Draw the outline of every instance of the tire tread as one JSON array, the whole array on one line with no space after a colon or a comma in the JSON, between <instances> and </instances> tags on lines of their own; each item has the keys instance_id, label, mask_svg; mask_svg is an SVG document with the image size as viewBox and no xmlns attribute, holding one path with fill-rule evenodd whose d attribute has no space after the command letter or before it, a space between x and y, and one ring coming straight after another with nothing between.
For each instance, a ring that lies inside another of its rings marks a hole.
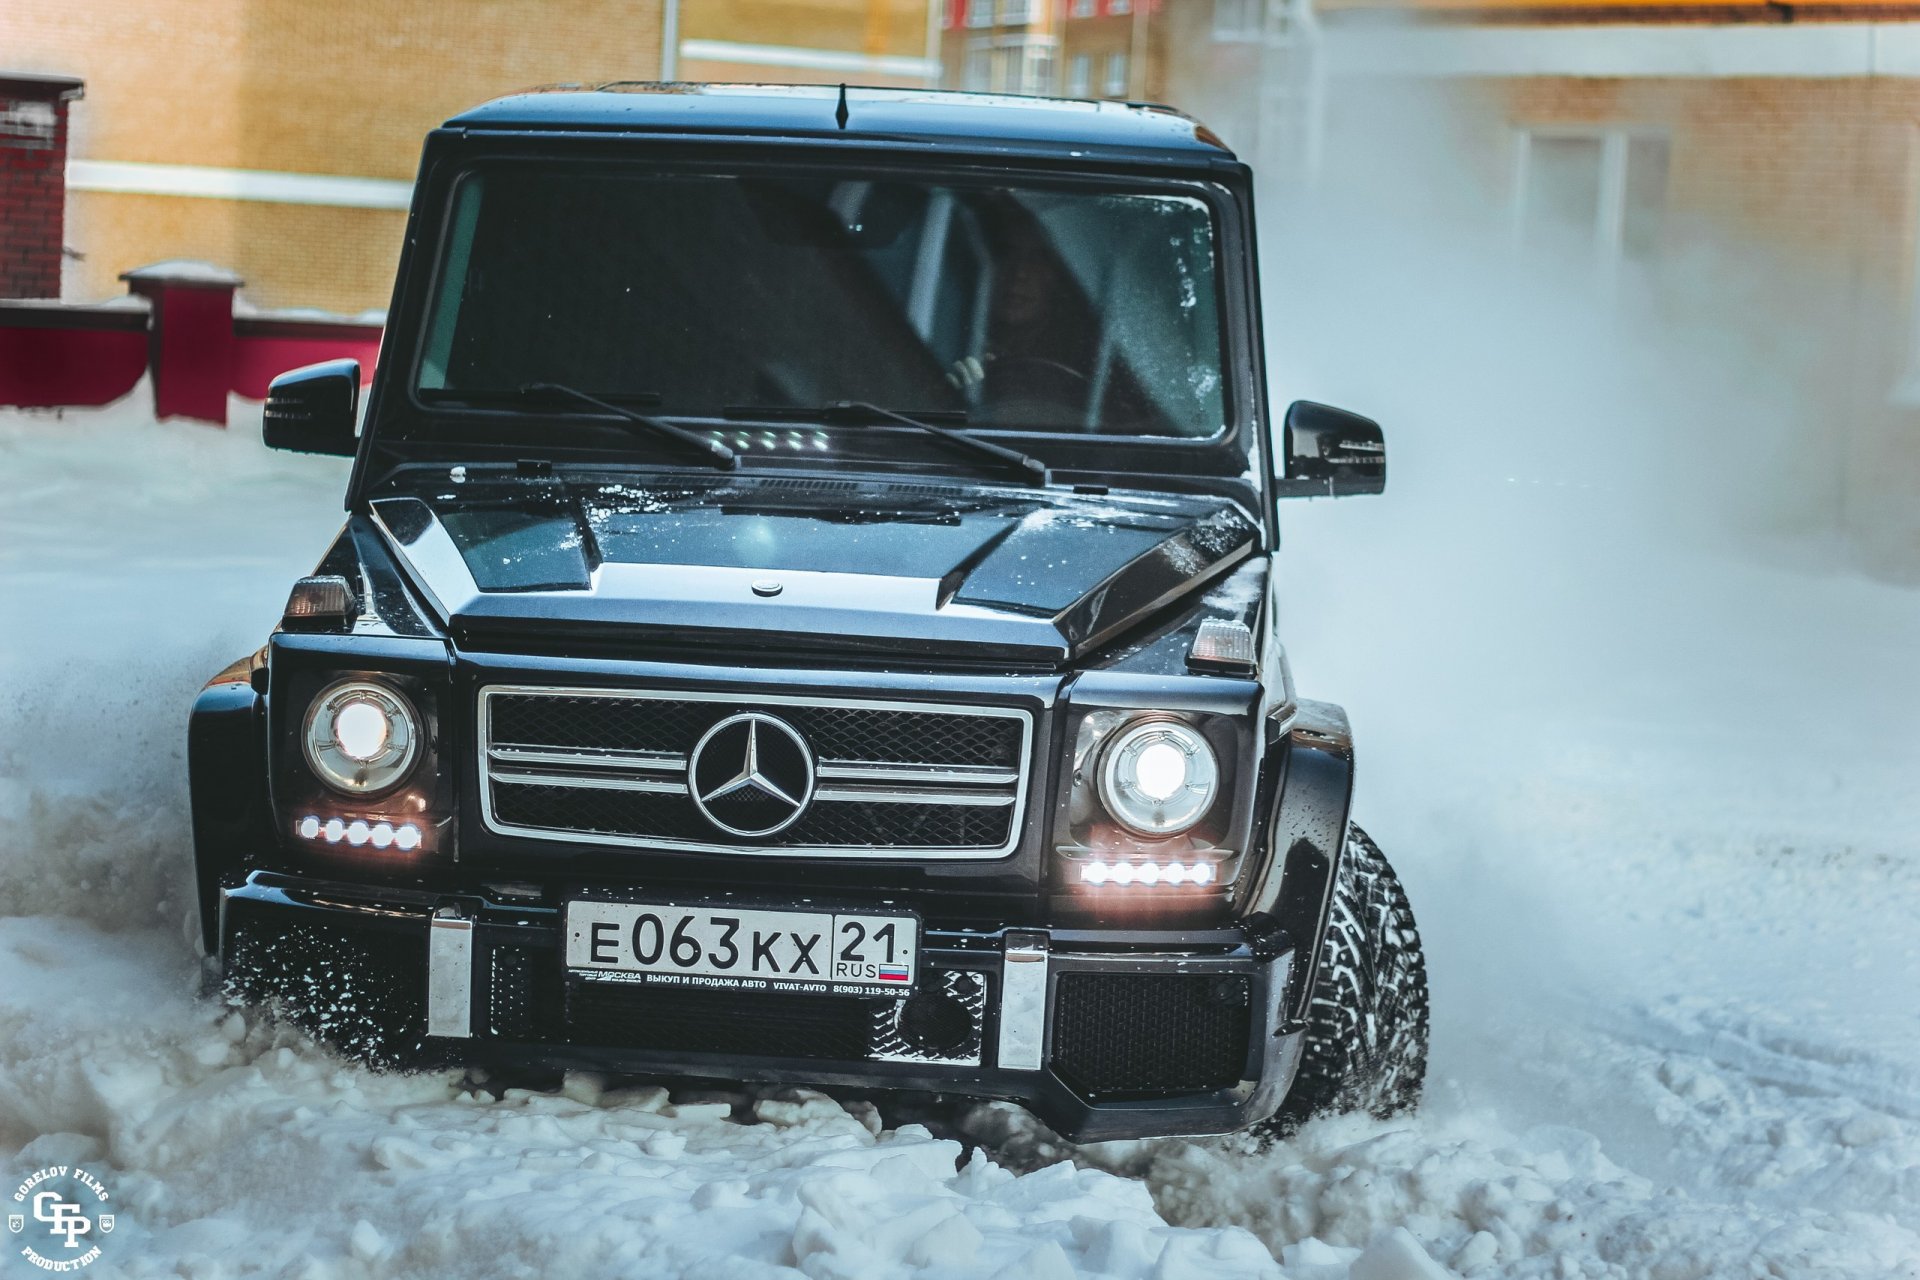
<instances>
[{"instance_id":1,"label":"tire tread","mask_svg":"<svg viewBox=\"0 0 1920 1280\"><path fill-rule=\"evenodd\" d=\"M1317 1114L1360 1112L1384 1119L1412 1110L1419 1103L1424 1082L1430 1025L1426 968L1418 928L1403 886L1377 844L1359 826L1351 826L1338 873L1306 1028L1307 1043L1295 1082L1269 1129L1286 1134Z\"/></svg>"}]
</instances>

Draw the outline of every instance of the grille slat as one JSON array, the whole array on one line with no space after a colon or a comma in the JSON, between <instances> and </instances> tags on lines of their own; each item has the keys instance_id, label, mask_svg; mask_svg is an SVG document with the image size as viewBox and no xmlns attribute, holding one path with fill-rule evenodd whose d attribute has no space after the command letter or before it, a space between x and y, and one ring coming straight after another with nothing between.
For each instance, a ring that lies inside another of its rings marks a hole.
<instances>
[{"instance_id":1,"label":"grille slat","mask_svg":"<svg viewBox=\"0 0 1920 1280\"><path fill-rule=\"evenodd\" d=\"M629 690L553 689L519 686L482 690L480 743L486 820L495 831L561 840L783 855L999 857L1017 842L1031 758L1031 717L1017 708L864 702L856 699L822 703L775 695L688 695ZM709 821L685 789L688 757L709 729L728 717L755 710L776 716L799 732L827 776L856 779L821 787L799 821L758 841L730 834ZM870 799L872 789L888 790L894 776L892 799Z\"/></svg>"},{"instance_id":2,"label":"grille slat","mask_svg":"<svg viewBox=\"0 0 1920 1280\"><path fill-rule=\"evenodd\" d=\"M795 843L829 846L857 845L863 843L894 847L986 847L1000 845L1008 840L1012 811L1010 807L991 808L957 805L929 806L880 803L844 802L817 805L791 831Z\"/></svg>"}]
</instances>

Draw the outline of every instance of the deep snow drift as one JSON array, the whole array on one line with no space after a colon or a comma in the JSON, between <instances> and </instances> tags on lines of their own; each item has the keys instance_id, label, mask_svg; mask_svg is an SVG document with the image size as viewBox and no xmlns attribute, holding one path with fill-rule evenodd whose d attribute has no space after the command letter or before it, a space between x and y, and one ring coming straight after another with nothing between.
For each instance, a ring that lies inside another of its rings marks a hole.
<instances>
[{"instance_id":1,"label":"deep snow drift","mask_svg":"<svg viewBox=\"0 0 1920 1280\"><path fill-rule=\"evenodd\" d=\"M137 400L101 415L0 417L0 1122L6 1175L79 1160L106 1176L121 1204L108 1264L132 1275L463 1276L1288 1276L1306 1280L1432 1276L1916 1276L1920 1268L1920 746L1914 674L1920 593L1847 578L1806 542L1724 544L1634 493L1484 465L1492 444L1459 451L1463 422L1392 389L1348 398L1386 419L1396 453L1390 497L1290 511L1285 622L1302 688L1351 706L1362 749L1361 817L1401 866L1430 944L1436 1053L1427 1107L1407 1121L1327 1120L1263 1155L1230 1140L1116 1145L1064 1154L1002 1107L971 1118L988 1149L956 1169L960 1145L805 1094L678 1096L578 1077L560 1094L493 1093L450 1076L378 1077L205 999L190 942L182 728L190 696L207 675L257 642L338 521L343 464L267 454L245 416L231 432L145 421ZM1412 351L1386 353L1410 389L1435 373Z\"/></svg>"}]
</instances>

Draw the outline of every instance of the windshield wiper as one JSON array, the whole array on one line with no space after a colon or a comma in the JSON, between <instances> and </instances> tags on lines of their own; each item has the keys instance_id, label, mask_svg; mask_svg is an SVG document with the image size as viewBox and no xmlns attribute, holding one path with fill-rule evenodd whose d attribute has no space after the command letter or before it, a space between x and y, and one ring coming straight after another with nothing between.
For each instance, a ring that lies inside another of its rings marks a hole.
<instances>
[{"instance_id":1,"label":"windshield wiper","mask_svg":"<svg viewBox=\"0 0 1920 1280\"><path fill-rule=\"evenodd\" d=\"M647 428L653 434L663 435L708 454L717 465L731 470L738 466L737 454L723 444L672 423L636 411L627 404L659 404L662 398L656 392L644 391L591 393L563 384L544 382L533 382L509 389L452 390L448 389L422 389L418 394L427 404L448 402L471 405L521 404L536 398L563 398L604 410L629 423Z\"/></svg>"},{"instance_id":2,"label":"windshield wiper","mask_svg":"<svg viewBox=\"0 0 1920 1280\"><path fill-rule=\"evenodd\" d=\"M429 404L450 403L481 406L524 402L529 396L529 387L546 384L529 384L521 387L492 389L461 389L423 388L416 392L422 401ZM624 406L656 406L662 402L661 394L653 391L597 391L592 393L596 398Z\"/></svg>"},{"instance_id":3,"label":"windshield wiper","mask_svg":"<svg viewBox=\"0 0 1920 1280\"><path fill-rule=\"evenodd\" d=\"M919 429L955 446L992 459L1015 470L1029 482L1045 486L1051 483L1050 471L1040 460L1016 450L980 438L965 430L939 425L925 419L937 416L965 422L965 413L957 411L930 411L922 418L863 401L836 401L822 406L727 406L721 411L728 418L793 418L847 426L870 426L892 422Z\"/></svg>"},{"instance_id":4,"label":"windshield wiper","mask_svg":"<svg viewBox=\"0 0 1920 1280\"><path fill-rule=\"evenodd\" d=\"M667 437L704 454L720 469L736 469L739 464L738 454L724 444L672 423L608 401L573 387L553 382L535 382L522 385L515 394L522 399L558 395L608 412L655 435Z\"/></svg>"},{"instance_id":5,"label":"windshield wiper","mask_svg":"<svg viewBox=\"0 0 1920 1280\"><path fill-rule=\"evenodd\" d=\"M525 403L531 399L570 399L610 413L624 422L644 428L649 436L662 436L700 451L721 470L735 470L739 464L739 456L719 441L627 407L559 382L529 382L510 391L432 391L421 396L432 401L459 401L473 405L485 403ZM660 397L651 391L619 391L618 397L642 403L659 403Z\"/></svg>"}]
</instances>

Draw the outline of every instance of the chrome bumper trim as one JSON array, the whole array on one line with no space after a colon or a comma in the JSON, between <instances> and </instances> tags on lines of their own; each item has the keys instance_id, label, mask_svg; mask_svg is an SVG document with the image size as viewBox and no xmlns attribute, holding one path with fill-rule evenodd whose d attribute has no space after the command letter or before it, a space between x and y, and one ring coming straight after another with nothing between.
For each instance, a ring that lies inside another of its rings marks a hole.
<instances>
[{"instance_id":1,"label":"chrome bumper trim","mask_svg":"<svg viewBox=\"0 0 1920 1280\"><path fill-rule=\"evenodd\" d=\"M1049 939L1045 933L1012 931L1006 935L1002 968L1000 1021L996 1061L1001 1069L1039 1071L1044 1063L1049 979Z\"/></svg>"},{"instance_id":2,"label":"chrome bumper trim","mask_svg":"<svg viewBox=\"0 0 1920 1280\"><path fill-rule=\"evenodd\" d=\"M456 915L454 907L441 908L430 920L428 944L427 1035L437 1037L468 1038L472 1037L473 921Z\"/></svg>"}]
</instances>

